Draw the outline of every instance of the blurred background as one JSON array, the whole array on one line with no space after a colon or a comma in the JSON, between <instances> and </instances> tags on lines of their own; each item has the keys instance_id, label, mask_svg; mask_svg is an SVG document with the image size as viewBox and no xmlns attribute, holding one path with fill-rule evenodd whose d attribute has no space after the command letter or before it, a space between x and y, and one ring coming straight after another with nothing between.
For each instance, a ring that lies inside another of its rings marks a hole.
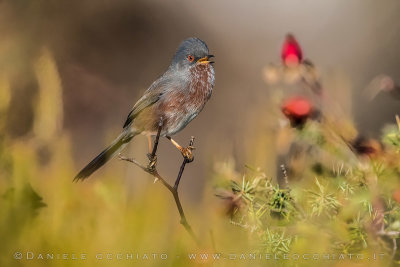
<instances>
[{"instance_id":1,"label":"blurred background","mask_svg":"<svg viewBox=\"0 0 400 267\"><path fill-rule=\"evenodd\" d=\"M264 120L270 119L262 115L269 109L270 87L263 82L262 68L271 62L279 62L281 45L287 32L295 33L305 55L318 67L327 95L333 97L358 130L368 136L379 137L384 124L394 121L394 116L399 110L399 102L388 95L379 95L371 101L364 99L362 91L377 74L386 74L400 81L400 25L398 17L400 13L400 2L396 0L378 1L369 0L295 1L256 1L209 0L197 1L172 0L167 2L160 0L133 1L123 0L106 1L84 0L54 1L3 0L0 4L0 126L2 138L3 164L8 171L1 171L1 191L17 180L28 180L46 203L57 198L52 186L61 183L69 193L69 200L76 198L73 206L87 201L85 193L93 187L117 197L121 187L128 196L140 196L146 192L156 192L150 178L133 165L113 160L84 183L73 184L72 180L76 173L118 135L132 106L152 82L165 71L177 47L184 38L195 36L205 41L215 58L216 84L212 97L200 115L174 138L181 144L188 143L191 135L195 136L195 160L185 171L180 191L184 202L193 207L213 198L209 188L215 161L234 160L239 169L249 162L263 169L270 176L275 175L274 138L268 138L259 143L254 135L269 135ZM170 182L176 177L182 157L167 140L162 140L158 154L159 170ZM146 163L147 143L146 137L137 137L123 153ZM26 163L22 169L14 170L18 159ZM114 185L111 193L104 187L108 184ZM21 174L16 180L15 171ZM174 216L171 223L179 221Z\"/></svg>"},{"instance_id":2,"label":"blurred background","mask_svg":"<svg viewBox=\"0 0 400 267\"><path fill-rule=\"evenodd\" d=\"M247 2L217 1L144 1L17 1L2 1L1 8L1 71L10 88L11 93L5 130L12 137L19 138L31 133L34 126L35 103L40 99L40 83L35 65L45 53L52 61L58 87L57 112L49 108L48 113L56 113L58 126L70 135L76 170L81 168L117 136L132 106L147 88L167 67L179 43L187 37L196 36L206 41L212 53L216 55L216 86L211 100L198 118L176 137L181 144L187 143L191 135L196 136L196 163L189 167L186 174L191 180L183 186L195 197L200 197L209 164L215 159L232 154L241 165L247 160L245 129L256 130L256 125L247 125L248 118L256 108L267 109L268 87L263 82L260 69L270 62L279 60L280 47L287 32L295 33L304 51L305 57L310 59L319 67L328 91L346 91L343 103L349 104L358 128L367 134L378 135L382 126L393 119L398 103L389 97L380 97L371 103L364 102L359 94L372 78L381 72L397 78L400 74L400 44L398 16L400 8L398 1L387 1L383 4L372 1L326 1L319 3L312 1ZM175 174L180 162L180 155L163 139L160 152L160 167L168 177ZM137 138L129 147L128 154L138 150L144 155L145 138ZM114 160L107 168L120 168L127 172L134 167Z\"/></svg>"}]
</instances>

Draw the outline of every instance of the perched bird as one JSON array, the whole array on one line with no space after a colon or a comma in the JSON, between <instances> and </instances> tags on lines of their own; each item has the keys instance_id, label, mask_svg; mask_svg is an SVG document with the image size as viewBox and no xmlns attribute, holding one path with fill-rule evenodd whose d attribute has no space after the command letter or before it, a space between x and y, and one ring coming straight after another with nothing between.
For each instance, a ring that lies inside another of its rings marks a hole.
<instances>
[{"instance_id":1,"label":"perched bird","mask_svg":"<svg viewBox=\"0 0 400 267\"><path fill-rule=\"evenodd\" d=\"M281 55L282 61L285 66L296 66L301 63L302 63L303 59L303 55L302 50L296 39L293 34L289 33L286 36L284 43L282 47Z\"/></svg>"},{"instance_id":2,"label":"perched bird","mask_svg":"<svg viewBox=\"0 0 400 267\"><path fill-rule=\"evenodd\" d=\"M170 137L180 131L200 113L211 96L215 81L214 69L210 60L213 55L209 55L209 50L205 42L197 38L190 38L183 41L178 48L166 72L154 82L151 85L145 92L143 96L138 100L129 114L123 127L122 133L112 142L110 146L103 151L78 173L74 180L82 180L88 177L123 149L136 135L141 134L148 136L150 144L151 136L158 134L157 133L161 122L161 128L160 136L165 136L179 149L184 157L192 158L191 147L183 148Z\"/></svg>"}]
</instances>

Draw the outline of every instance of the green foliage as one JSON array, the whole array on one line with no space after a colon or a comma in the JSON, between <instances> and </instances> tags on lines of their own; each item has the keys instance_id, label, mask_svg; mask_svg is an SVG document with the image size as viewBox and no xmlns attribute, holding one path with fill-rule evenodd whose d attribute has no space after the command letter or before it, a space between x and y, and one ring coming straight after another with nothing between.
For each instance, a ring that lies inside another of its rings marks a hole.
<instances>
[{"instance_id":1,"label":"green foliage","mask_svg":"<svg viewBox=\"0 0 400 267\"><path fill-rule=\"evenodd\" d=\"M230 184L219 182L225 189L230 190L236 199L242 199L242 204L231 215L231 224L246 229L255 245L255 249L267 253L287 253L306 252L313 249L322 253L368 253L379 251L397 259L397 251L394 245L398 240L400 231L400 199L395 197L393 191L399 184L400 176L396 165L387 160L391 151L369 158L356 154L330 132L328 137L324 124L314 125L311 132L306 128L298 132L297 142L307 141L306 149L318 151L317 156L306 165L302 179L294 181L289 178L288 188L282 188L258 170L248 169L239 183L235 177L227 175L235 171L215 172L218 179L232 180ZM396 134L390 133L383 138L400 152L400 129ZM317 162L321 166L317 172L314 167ZM329 157L329 163L322 160ZM325 233L319 236L313 236L317 233Z\"/></svg>"},{"instance_id":2,"label":"green foliage","mask_svg":"<svg viewBox=\"0 0 400 267\"><path fill-rule=\"evenodd\" d=\"M336 216L339 207L341 204L337 200L334 193L328 193L326 188L320 184L317 177L315 183L318 189L314 191L308 190L306 191L310 194L309 199L309 204L312 209L311 212L311 217L316 216L320 216L323 214L328 217Z\"/></svg>"},{"instance_id":3,"label":"green foliage","mask_svg":"<svg viewBox=\"0 0 400 267\"><path fill-rule=\"evenodd\" d=\"M286 237L284 232L277 232L271 231L267 228L265 232L262 233L261 240L262 241L261 246L264 252L269 253L277 253L275 254L289 253L290 249L289 248L293 238L291 237Z\"/></svg>"},{"instance_id":4,"label":"green foliage","mask_svg":"<svg viewBox=\"0 0 400 267\"><path fill-rule=\"evenodd\" d=\"M388 129L386 129L386 133L384 135L383 142L395 148L395 149L398 154L400 151L400 120L398 116L396 116L396 119L397 127L391 127Z\"/></svg>"}]
</instances>

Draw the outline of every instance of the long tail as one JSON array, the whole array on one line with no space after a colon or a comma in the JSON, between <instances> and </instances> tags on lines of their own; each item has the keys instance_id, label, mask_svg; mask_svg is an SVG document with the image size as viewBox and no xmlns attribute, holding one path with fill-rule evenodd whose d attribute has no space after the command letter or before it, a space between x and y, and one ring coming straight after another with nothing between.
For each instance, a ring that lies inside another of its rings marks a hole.
<instances>
[{"instance_id":1,"label":"long tail","mask_svg":"<svg viewBox=\"0 0 400 267\"><path fill-rule=\"evenodd\" d=\"M118 153L127 145L127 143L137 134L133 132L125 131L119 135L112 143L112 144L103 151L97 156L78 173L74 179L74 181L83 180L89 177L93 173L101 167Z\"/></svg>"}]
</instances>

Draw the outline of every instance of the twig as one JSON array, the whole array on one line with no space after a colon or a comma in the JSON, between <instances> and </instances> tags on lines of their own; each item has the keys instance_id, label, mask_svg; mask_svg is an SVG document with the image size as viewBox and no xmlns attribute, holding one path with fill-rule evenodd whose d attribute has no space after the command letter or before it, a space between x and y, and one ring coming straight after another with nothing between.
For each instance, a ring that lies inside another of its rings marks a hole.
<instances>
[{"instance_id":1,"label":"twig","mask_svg":"<svg viewBox=\"0 0 400 267\"><path fill-rule=\"evenodd\" d=\"M184 157L184 159L180 168L180 170L178 174L177 178L174 185L174 189L177 190L180 182L181 177L183 173L185 167L187 163L189 163L193 161L193 157L192 160L190 160L188 158ZM189 143L189 147L192 147L194 143L194 137L192 136Z\"/></svg>"},{"instance_id":2,"label":"twig","mask_svg":"<svg viewBox=\"0 0 400 267\"><path fill-rule=\"evenodd\" d=\"M376 233L381 236L385 236L392 240L393 244L393 247L391 256L392 260L394 259L397 251L397 238L399 237L400 233L400 232L396 231L386 231L383 229L382 229Z\"/></svg>"},{"instance_id":3,"label":"twig","mask_svg":"<svg viewBox=\"0 0 400 267\"><path fill-rule=\"evenodd\" d=\"M127 161L132 163L136 165L142 169L144 171L152 175L158 179L169 189L169 187L173 188L164 180L165 179L161 177L156 169L151 169L142 165L137 161L135 159L126 157L119 154L118 157L121 160Z\"/></svg>"},{"instance_id":4,"label":"twig","mask_svg":"<svg viewBox=\"0 0 400 267\"><path fill-rule=\"evenodd\" d=\"M284 186L287 187L288 185L288 177L286 168L284 164L283 164L279 167L281 167L282 175L283 173Z\"/></svg>"},{"instance_id":5,"label":"twig","mask_svg":"<svg viewBox=\"0 0 400 267\"><path fill-rule=\"evenodd\" d=\"M199 244L199 241L187 220L185 215L179 198L178 191L178 187L186 164L192 162L185 157L180 168L177 178L173 187L159 174L154 163L152 166L151 162L156 156L157 147L160 135L162 124L160 119L159 128L154 147L152 153L149 155L150 163L148 167L144 166L134 159L132 158L125 157L119 154L119 159L133 163L139 167L144 171L152 175L157 179L161 181L161 182L172 194L174 198L180 217L180 222L184 227L185 229L197 244ZM194 140L192 136L190 141L189 146L193 146Z\"/></svg>"},{"instance_id":6,"label":"twig","mask_svg":"<svg viewBox=\"0 0 400 267\"><path fill-rule=\"evenodd\" d=\"M284 185L279 185L282 186L283 186L283 188L288 190L289 194L291 190L289 186L288 176L286 167L283 163L282 165L280 165L283 176L283 179ZM299 210L300 215L304 218L306 217L305 213L301 207L296 204L298 203L294 202L293 201L293 206L298 212Z\"/></svg>"}]
</instances>

